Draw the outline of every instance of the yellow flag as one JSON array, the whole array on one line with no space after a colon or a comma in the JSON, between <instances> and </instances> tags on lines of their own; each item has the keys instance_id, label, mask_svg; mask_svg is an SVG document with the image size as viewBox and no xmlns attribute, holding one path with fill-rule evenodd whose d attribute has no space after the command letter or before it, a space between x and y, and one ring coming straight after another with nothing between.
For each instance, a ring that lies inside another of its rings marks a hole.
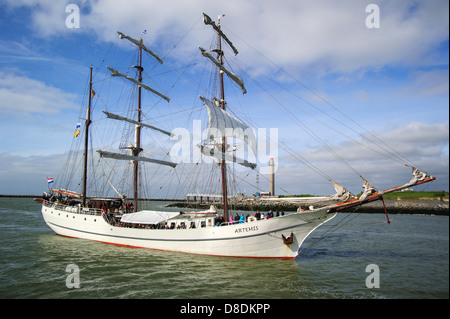
<instances>
[{"instance_id":1,"label":"yellow flag","mask_svg":"<svg viewBox=\"0 0 450 319\"><path fill-rule=\"evenodd\" d=\"M76 138L80 133L80 132L79 128L81 127L81 123L77 123L76 130L74 134L74 138Z\"/></svg>"},{"instance_id":2,"label":"yellow flag","mask_svg":"<svg viewBox=\"0 0 450 319\"><path fill-rule=\"evenodd\" d=\"M91 90L91 97L92 99L95 95L96 94L94 90Z\"/></svg>"}]
</instances>

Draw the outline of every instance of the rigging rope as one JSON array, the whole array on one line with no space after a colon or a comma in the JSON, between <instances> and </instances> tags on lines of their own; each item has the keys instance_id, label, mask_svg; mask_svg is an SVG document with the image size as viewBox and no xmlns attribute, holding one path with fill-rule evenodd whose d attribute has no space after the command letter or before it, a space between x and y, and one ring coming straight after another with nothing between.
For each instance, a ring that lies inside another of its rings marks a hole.
<instances>
[{"instance_id":1,"label":"rigging rope","mask_svg":"<svg viewBox=\"0 0 450 319\"><path fill-rule=\"evenodd\" d=\"M343 122L332 116L319 108L312 103L307 101L303 98L294 93L288 92L295 96L318 110L322 113L336 121L350 130L356 133L364 139L377 146L391 156L391 158L399 162L408 166L412 165L417 168L420 168L399 152L385 142L380 139L374 134L370 132L348 116L338 108L319 94L317 93L305 84L296 78L284 69L268 58L259 51L230 30L227 27L227 32L229 32L239 39L251 49L279 70L304 88L316 97L331 107L369 135L367 136L361 134ZM386 157L388 156L377 151L376 152ZM373 139L369 139L370 136Z\"/></svg>"}]
</instances>

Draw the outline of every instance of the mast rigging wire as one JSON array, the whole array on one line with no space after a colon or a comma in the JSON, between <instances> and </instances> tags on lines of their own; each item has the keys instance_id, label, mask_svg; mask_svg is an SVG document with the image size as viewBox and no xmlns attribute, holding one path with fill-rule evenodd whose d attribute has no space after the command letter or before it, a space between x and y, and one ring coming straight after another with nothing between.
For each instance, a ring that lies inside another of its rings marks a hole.
<instances>
[{"instance_id":1,"label":"mast rigging wire","mask_svg":"<svg viewBox=\"0 0 450 319\"><path fill-rule=\"evenodd\" d=\"M312 94L318 98L331 107L350 121L356 125L370 136L372 140L351 128L345 123L339 120L327 113L322 110L313 104L296 95L293 93L291 93L318 110L359 135L363 138L376 145L381 149L392 156L392 158L407 166L412 166L420 169L419 167L395 149L382 140L359 124L343 112L341 110L305 84L296 78L284 69L268 58L258 50L254 47L227 28L226 28L231 34L242 41L246 45L267 61L289 77L303 87Z\"/></svg>"}]
</instances>

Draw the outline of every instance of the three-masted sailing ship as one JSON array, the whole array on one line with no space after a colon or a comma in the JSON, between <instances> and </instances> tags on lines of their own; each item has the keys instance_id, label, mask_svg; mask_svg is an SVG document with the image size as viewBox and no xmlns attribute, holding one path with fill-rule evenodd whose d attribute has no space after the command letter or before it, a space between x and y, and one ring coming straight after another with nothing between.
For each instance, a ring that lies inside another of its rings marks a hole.
<instances>
[{"instance_id":1,"label":"three-masted sailing ship","mask_svg":"<svg viewBox=\"0 0 450 319\"><path fill-rule=\"evenodd\" d=\"M88 195L87 177L88 167L89 130L91 123L91 99L94 94L92 87L92 66L90 70L89 100L85 122L82 189L80 193L63 189L53 189L51 194L45 196L42 206L42 214L45 221L52 230L62 236L85 239L122 246L147 248L168 251L219 256L265 258L295 258L305 238L315 229L335 216L337 212L382 199L384 194L429 182L436 179L413 167L413 178L403 185L382 191L377 191L368 181L364 180L364 192L360 197L350 196L348 191L340 185L334 184L338 193L332 196L334 202L327 206L292 213L267 219L251 218L235 222L229 219L232 214L228 202L227 162L235 162L249 169L255 169L256 163L238 158L228 150L227 138L241 140L256 154L255 138L251 127L228 112L224 86L225 75L239 86L245 95L246 89L242 78L227 69L224 65L224 41L238 55L237 50L221 29L220 18L217 24L204 13L204 24L211 26L218 35L218 47L210 52L200 47L200 54L211 61L218 71L219 77L219 96L199 97L208 112L207 138L199 147L203 155L213 157L220 166L221 172L222 198L220 211L213 206L207 210L182 213L152 210L146 210L140 207L139 183L140 165L145 162L177 169L177 163L148 157L142 155L141 129L144 128L171 137L171 132L146 123L142 120L141 93L143 89L170 103L170 98L147 85L143 81L142 53L145 51L162 64L163 60L145 45L141 37L139 41L118 31L119 38L126 40L137 47L139 54L136 68L136 77L131 77L110 67L111 76L123 78L137 85L138 91L136 117L132 118L104 111L108 120L126 122L134 127L134 142L125 147L123 152L116 152L100 149L96 152L105 161L125 161L131 163L133 168L133 198L129 199L117 192L120 196L116 198L95 198Z\"/></svg>"}]
</instances>

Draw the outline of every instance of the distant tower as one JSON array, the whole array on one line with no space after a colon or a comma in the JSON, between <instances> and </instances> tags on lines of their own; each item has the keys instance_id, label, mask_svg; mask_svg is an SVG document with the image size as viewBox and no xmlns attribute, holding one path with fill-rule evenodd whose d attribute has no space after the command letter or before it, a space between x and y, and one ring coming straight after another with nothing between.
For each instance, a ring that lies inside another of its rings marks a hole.
<instances>
[{"instance_id":1,"label":"distant tower","mask_svg":"<svg viewBox=\"0 0 450 319\"><path fill-rule=\"evenodd\" d=\"M259 185L259 174L257 171L256 178L256 191L257 193L260 192Z\"/></svg>"},{"instance_id":2,"label":"distant tower","mask_svg":"<svg viewBox=\"0 0 450 319\"><path fill-rule=\"evenodd\" d=\"M270 170L270 190L271 196L275 196L275 179L274 166L274 162L273 157L271 157L269 162Z\"/></svg>"}]
</instances>

